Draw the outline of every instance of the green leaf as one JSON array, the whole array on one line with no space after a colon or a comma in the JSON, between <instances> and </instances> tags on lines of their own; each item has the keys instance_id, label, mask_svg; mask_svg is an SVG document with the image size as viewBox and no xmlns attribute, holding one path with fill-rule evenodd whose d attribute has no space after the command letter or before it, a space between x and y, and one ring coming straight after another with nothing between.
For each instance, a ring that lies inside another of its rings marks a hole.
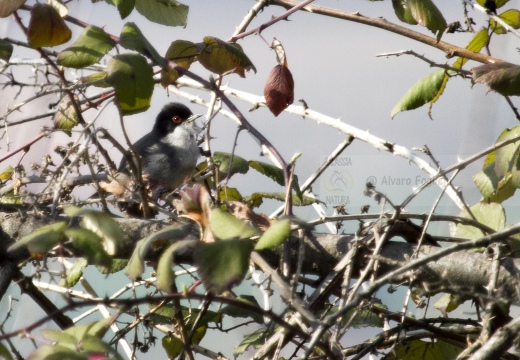
<instances>
[{"instance_id":1,"label":"green leaf","mask_svg":"<svg viewBox=\"0 0 520 360\"><path fill-rule=\"evenodd\" d=\"M465 300L464 300L459 296L455 294L444 294L435 302L434 307L440 311L443 315L444 317L448 317L448 313L452 312L453 311L459 307L459 305L463 304Z\"/></svg>"},{"instance_id":2,"label":"green leaf","mask_svg":"<svg viewBox=\"0 0 520 360\"><path fill-rule=\"evenodd\" d=\"M112 322L114 320L110 318L106 318L101 320L92 322L91 323L87 323L76 325L63 331L75 337L80 342L86 335L95 336L101 339L106 333L109 327Z\"/></svg>"},{"instance_id":3,"label":"green leaf","mask_svg":"<svg viewBox=\"0 0 520 360\"><path fill-rule=\"evenodd\" d=\"M24 4L26 0L0 0L0 18L4 18L9 16L12 14Z\"/></svg>"},{"instance_id":4,"label":"green leaf","mask_svg":"<svg viewBox=\"0 0 520 360\"><path fill-rule=\"evenodd\" d=\"M218 208L212 210L210 227L213 234L217 239L222 240L244 239L248 239L258 234L258 230L249 224Z\"/></svg>"},{"instance_id":5,"label":"green leaf","mask_svg":"<svg viewBox=\"0 0 520 360\"><path fill-rule=\"evenodd\" d=\"M497 176L495 169L495 163L493 162L484 169L474 175L473 176L473 181L483 196L486 202L494 202L501 203L515 194L516 188L513 183L513 177L510 172L501 177Z\"/></svg>"},{"instance_id":6,"label":"green leaf","mask_svg":"<svg viewBox=\"0 0 520 360\"><path fill-rule=\"evenodd\" d=\"M475 35L466 48L467 49L477 53L486 45L489 38L487 30L484 29ZM436 103L445 90L447 83L454 71L448 70L450 71L445 72L444 76L440 85L436 90L436 93L430 101L429 99L428 116L432 118L431 112L433 104ZM459 57L452 66L455 68L461 68L466 63L468 59Z\"/></svg>"},{"instance_id":7,"label":"green leaf","mask_svg":"<svg viewBox=\"0 0 520 360\"><path fill-rule=\"evenodd\" d=\"M159 231L152 234L145 238L138 241L129 261L126 273L130 278L134 280L140 277L144 270L144 262L151 248L156 250L165 246L167 241L171 241L182 240L187 235L188 231L186 227L181 227L177 224L163 228Z\"/></svg>"},{"instance_id":8,"label":"green leaf","mask_svg":"<svg viewBox=\"0 0 520 360\"><path fill-rule=\"evenodd\" d=\"M398 342L391 352L383 359L388 360L416 360L418 359L425 360L456 359L463 350L462 348L452 345L442 340L436 340L435 342L418 340L410 340L412 341Z\"/></svg>"},{"instance_id":9,"label":"green leaf","mask_svg":"<svg viewBox=\"0 0 520 360\"><path fill-rule=\"evenodd\" d=\"M142 55L147 57L157 64L163 68L167 67L167 64L164 58L160 56L151 43L147 39L140 30L133 22L130 22L125 24L121 32L120 39L120 45L127 49L136 51Z\"/></svg>"},{"instance_id":10,"label":"green leaf","mask_svg":"<svg viewBox=\"0 0 520 360\"><path fill-rule=\"evenodd\" d=\"M520 29L520 11L515 9L510 9L497 16L502 20L508 25L515 29ZM490 28L494 30L492 31L497 34L507 34L508 30L494 20L494 19L490 19Z\"/></svg>"},{"instance_id":11,"label":"green leaf","mask_svg":"<svg viewBox=\"0 0 520 360\"><path fill-rule=\"evenodd\" d=\"M111 87L110 83L106 82L108 76L107 72L103 71L101 71L81 78L81 82L85 84L92 85L97 87L106 88Z\"/></svg>"},{"instance_id":12,"label":"green leaf","mask_svg":"<svg viewBox=\"0 0 520 360\"><path fill-rule=\"evenodd\" d=\"M251 346L256 349L257 349L264 345L270 334L267 330L263 328L259 328L259 329L252 333L246 336L244 340L240 344L234 348L233 353L235 357L242 354Z\"/></svg>"},{"instance_id":13,"label":"green leaf","mask_svg":"<svg viewBox=\"0 0 520 360\"><path fill-rule=\"evenodd\" d=\"M289 237L291 232L290 226L290 222L288 219L284 219L278 221L273 224L264 232L255 246L254 250L262 250L274 248L281 244Z\"/></svg>"},{"instance_id":14,"label":"green leaf","mask_svg":"<svg viewBox=\"0 0 520 360\"><path fill-rule=\"evenodd\" d=\"M188 333L190 333L197 320L197 327L191 340L194 344L199 344L206 332L209 322L221 322L222 318L222 315L208 309L199 319L202 310L194 308L181 307L182 318L184 319L184 324ZM167 304L160 308L148 318L155 324L166 324L169 326L180 326L175 320L175 313L177 310L172 304ZM183 348L182 343L180 348L178 347L179 343L177 339L172 336L164 338L162 344L171 360L176 357L174 355L179 353ZM153 307L153 305L148 305L149 309Z\"/></svg>"},{"instance_id":15,"label":"green leaf","mask_svg":"<svg viewBox=\"0 0 520 360\"><path fill-rule=\"evenodd\" d=\"M219 152L215 152L213 155L213 159L214 163L218 166L218 170L222 173L224 177L231 176L237 173L246 174L249 170L249 165L248 161L241 157L235 154L233 156L229 153ZM231 164L231 156L233 160Z\"/></svg>"},{"instance_id":16,"label":"green leaf","mask_svg":"<svg viewBox=\"0 0 520 360\"><path fill-rule=\"evenodd\" d=\"M242 202L243 198L238 189L234 188L226 187L222 187L220 193L220 198L224 200L225 201L237 201Z\"/></svg>"},{"instance_id":17,"label":"green leaf","mask_svg":"<svg viewBox=\"0 0 520 360\"><path fill-rule=\"evenodd\" d=\"M495 142L495 144L504 141L508 140L520 135L520 127L516 126L504 129ZM483 169L492 163L495 163L496 159L496 152L494 151L487 155L484 162ZM517 148L516 142L512 145L506 145L509 147L513 146L513 148L506 151L506 154L512 152L514 157L514 149ZM509 158L513 158L510 155Z\"/></svg>"},{"instance_id":18,"label":"green leaf","mask_svg":"<svg viewBox=\"0 0 520 360\"><path fill-rule=\"evenodd\" d=\"M177 251L185 249L195 244L193 240L182 240L174 243L169 247L162 253L157 266L157 282L156 287L160 290L166 292L172 292L172 285L175 279L175 276L172 270L173 262L173 256Z\"/></svg>"},{"instance_id":19,"label":"green leaf","mask_svg":"<svg viewBox=\"0 0 520 360\"><path fill-rule=\"evenodd\" d=\"M34 231L30 234L22 238L8 248L8 252L14 251L22 247L26 246L33 257L40 258L61 241L65 240L65 236L64 232L67 226L67 222L57 222L57 223L46 225Z\"/></svg>"},{"instance_id":20,"label":"green leaf","mask_svg":"<svg viewBox=\"0 0 520 360\"><path fill-rule=\"evenodd\" d=\"M58 65L74 68L81 68L89 66L96 63L114 47L115 43L107 33L102 28L91 25L84 29L83 33L75 42L60 53L57 58Z\"/></svg>"},{"instance_id":21,"label":"green leaf","mask_svg":"<svg viewBox=\"0 0 520 360\"><path fill-rule=\"evenodd\" d=\"M494 230L497 231L504 229L506 220L504 208L499 203L485 203L481 202L469 207L478 222L489 227ZM479 229L469 225L456 224L451 231L453 237L468 239L477 239L483 237L485 234ZM470 219L472 218L465 209L458 216Z\"/></svg>"},{"instance_id":22,"label":"green leaf","mask_svg":"<svg viewBox=\"0 0 520 360\"><path fill-rule=\"evenodd\" d=\"M251 310L246 310L242 307L235 305L230 304L223 307L220 313L230 316L234 318L251 318L259 323L263 323L263 317L261 314L261 308L260 307L254 296L248 295L242 295L234 299L246 304L257 307L260 311L260 312L255 312L249 311Z\"/></svg>"},{"instance_id":23,"label":"green leaf","mask_svg":"<svg viewBox=\"0 0 520 360\"><path fill-rule=\"evenodd\" d=\"M31 16L27 30L28 43L33 48L50 47L62 44L70 40L71 36L71 31L67 26L55 8L50 5L38 3L36 3L31 10Z\"/></svg>"},{"instance_id":24,"label":"green leaf","mask_svg":"<svg viewBox=\"0 0 520 360\"><path fill-rule=\"evenodd\" d=\"M472 77L475 82L485 84L498 93L505 96L520 96L520 66L504 62L500 63L486 64L471 69Z\"/></svg>"},{"instance_id":25,"label":"green leaf","mask_svg":"<svg viewBox=\"0 0 520 360\"><path fill-rule=\"evenodd\" d=\"M138 113L146 110L149 108L154 87L153 70L144 57L137 54L123 54L114 56L108 63L107 70L109 83L114 87L116 98L123 114L128 115Z\"/></svg>"},{"instance_id":26,"label":"green leaf","mask_svg":"<svg viewBox=\"0 0 520 360\"><path fill-rule=\"evenodd\" d=\"M250 254L253 246L250 240L239 239L239 240L217 241L213 243L201 243L195 249L193 256L203 283L208 291L214 293L221 293L230 289L241 282L245 276L248 270Z\"/></svg>"},{"instance_id":27,"label":"green leaf","mask_svg":"<svg viewBox=\"0 0 520 360\"><path fill-rule=\"evenodd\" d=\"M198 57L199 62L207 69L214 73L221 75L230 72L236 73L244 78L245 76L245 71L253 70L256 74L256 69L250 60L245 54L242 49L241 46L235 43L228 43L215 37L205 36L200 47L200 53Z\"/></svg>"},{"instance_id":28,"label":"green leaf","mask_svg":"<svg viewBox=\"0 0 520 360\"><path fill-rule=\"evenodd\" d=\"M125 269L130 261L127 259L112 259L111 263L109 267L98 265L96 267L101 274L112 274L120 271Z\"/></svg>"},{"instance_id":29,"label":"green leaf","mask_svg":"<svg viewBox=\"0 0 520 360\"><path fill-rule=\"evenodd\" d=\"M65 278L61 279L60 286L70 288L77 284L83 275L83 270L88 264L85 258L81 258L76 260L72 266L66 270Z\"/></svg>"},{"instance_id":30,"label":"green leaf","mask_svg":"<svg viewBox=\"0 0 520 360\"><path fill-rule=\"evenodd\" d=\"M384 324L382 319L375 313L369 309L361 308L353 308L346 313L342 318L341 323L340 321L341 326L347 326L347 324L351 327L357 329L368 327L377 327L382 328ZM378 302L374 302L372 306L383 309L388 309L386 306ZM336 306L329 310L333 313L338 312L338 306Z\"/></svg>"},{"instance_id":31,"label":"green leaf","mask_svg":"<svg viewBox=\"0 0 520 360\"><path fill-rule=\"evenodd\" d=\"M154 314L151 314L150 318L154 323L163 324L176 324L175 318L176 307L171 304L167 304L157 309ZM196 308L181 306L182 317L189 331L195 323L200 314L201 310ZM217 323L222 321L222 315L214 311L207 310L198 321L198 325L206 326L210 323ZM149 304L148 307L150 310L156 306L153 304Z\"/></svg>"},{"instance_id":32,"label":"green leaf","mask_svg":"<svg viewBox=\"0 0 520 360\"><path fill-rule=\"evenodd\" d=\"M79 124L79 118L77 113L71 100L69 95L64 95L60 101L56 112L53 117L53 121L55 129L58 129L63 131L70 136L72 128ZM77 101L77 95L75 99Z\"/></svg>"},{"instance_id":33,"label":"green leaf","mask_svg":"<svg viewBox=\"0 0 520 360\"><path fill-rule=\"evenodd\" d=\"M403 22L411 25L415 25L418 23L417 22L412 15L410 8L407 5L407 0L392 0L392 5L394 9L394 11L398 19Z\"/></svg>"},{"instance_id":34,"label":"green leaf","mask_svg":"<svg viewBox=\"0 0 520 360\"><path fill-rule=\"evenodd\" d=\"M519 170L516 166L516 162L518 155L518 151L520 147L520 140L519 140L498 149L494 152L495 160L495 171L498 177L504 177L508 173ZM515 126L511 128L504 130L497 140L496 143L520 137L520 126Z\"/></svg>"},{"instance_id":35,"label":"green leaf","mask_svg":"<svg viewBox=\"0 0 520 360\"><path fill-rule=\"evenodd\" d=\"M500 8L506 4L509 0L494 0L497 9ZM485 7L486 1L488 0L476 0L478 4L484 7Z\"/></svg>"},{"instance_id":36,"label":"green leaf","mask_svg":"<svg viewBox=\"0 0 520 360\"><path fill-rule=\"evenodd\" d=\"M0 59L5 61L8 62L12 54L13 50L13 45L9 42L3 39L0 39Z\"/></svg>"},{"instance_id":37,"label":"green leaf","mask_svg":"<svg viewBox=\"0 0 520 360\"><path fill-rule=\"evenodd\" d=\"M165 350L168 357L168 359L174 359L178 357L180 355L184 348L184 344L179 340L175 337L171 336L164 336L162 339L162 346Z\"/></svg>"},{"instance_id":38,"label":"green leaf","mask_svg":"<svg viewBox=\"0 0 520 360\"><path fill-rule=\"evenodd\" d=\"M20 195L15 195L13 190L3 194L0 198L0 204L22 204L22 201Z\"/></svg>"},{"instance_id":39,"label":"green leaf","mask_svg":"<svg viewBox=\"0 0 520 360\"><path fill-rule=\"evenodd\" d=\"M437 102L437 101L443 93L446 87L448 81L450 77L448 75L449 72L446 72L442 80L442 82L437 92L433 98L429 103L428 110L428 116L433 120L432 115L431 113L433 104Z\"/></svg>"},{"instance_id":40,"label":"green leaf","mask_svg":"<svg viewBox=\"0 0 520 360\"><path fill-rule=\"evenodd\" d=\"M187 24L188 6L179 3L173 0L135 0L135 7L139 13L140 13L149 20L153 22L169 26L181 26L185 27Z\"/></svg>"},{"instance_id":41,"label":"green leaf","mask_svg":"<svg viewBox=\"0 0 520 360\"><path fill-rule=\"evenodd\" d=\"M172 42L166 53L165 58L172 61L178 65L188 70L192 63L195 59L198 53L198 48L193 42L181 40L177 40ZM164 87L174 83L181 75L174 69L168 66L167 69L161 71L161 85Z\"/></svg>"},{"instance_id":42,"label":"green leaf","mask_svg":"<svg viewBox=\"0 0 520 360\"><path fill-rule=\"evenodd\" d=\"M407 0L407 6L410 10L413 17L417 22L420 25L427 27L430 31L436 35L438 41L439 41L447 26L446 20L444 18L442 14L439 10L431 0Z\"/></svg>"},{"instance_id":43,"label":"green leaf","mask_svg":"<svg viewBox=\"0 0 520 360\"><path fill-rule=\"evenodd\" d=\"M123 241L123 234L117 222L106 213L86 208L69 207L65 209L65 213L70 216L82 216L82 226L86 229L90 230L102 239L103 249L110 255L115 255L118 248L120 248Z\"/></svg>"},{"instance_id":44,"label":"green leaf","mask_svg":"<svg viewBox=\"0 0 520 360\"><path fill-rule=\"evenodd\" d=\"M58 359L77 360L88 360L84 354L77 353L77 350L71 348L58 345L45 345L40 347L31 353L27 358L27 360L43 360L41 359L50 360Z\"/></svg>"},{"instance_id":45,"label":"green leaf","mask_svg":"<svg viewBox=\"0 0 520 360\"><path fill-rule=\"evenodd\" d=\"M90 335L85 335L81 342L81 349L83 353L96 355L99 354L105 354L116 351L114 348L97 337Z\"/></svg>"},{"instance_id":46,"label":"green leaf","mask_svg":"<svg viewBox=\"0 0 520 360\"><path fill-rule=\"evenodd\" d=\"M489 35L487 29L483 29L477 33L466 47L467 49L478 54L484 46L488 43L489 39ZM454 62L453 67L456 68L461 69L468 60L469 59L460 57Z\"/></svg>"},{"instance_id":47,"label":"green leaf","mask_svg":"<svg viewBox=\"0 0 520 360\"><path fill-rule=\"evenodd\" d=\"M285 181L284 177L283 170L277 167L270 164L258 161L249 161L250 167L256 170L262 174L272 179L281 186L285 186ZM293 177L292 187L299 199L301 200L303 199L303 195L300 188L298 184L299 184L298 178L295 174Z\"/></svg>"},{"instance_id":48,"label":"green leaf","mask_svg":"<svg viewBox=\"0 0 520 360\"><path fill-rule=\"evenodd\" d=\"M103 241L101 236L90 230L81 228L79 229L68 229L65 231L65 235L72 240L73 247L80 251L81 255L86 258L89 264L106 266L110 266L112 259L110 255L105 250L103 246Z\"/></svg>"},{"instance_id":49,"label":"green leaf","mask_svg":"<svg viewBox=\"0 0 520 360\"><path fill-rule=\"evenodd\" d=\"M7 179L11 177L14 172L14 168L10 165L7 166L7 167L0 171L0 180L2 181Z\"/></svg>"},{"instance_id":50,"label":"green leaf","mask_svg":"<svg viewBox=\"0 0 520 360\"><path fill-rule=\"evenodd\" d=\"M118 360L121 358L114 348L101 340L105 334L110 324L114 320L110 318L95 322L73 326L63 331L49 330L42 331L43 335L57 344L42 346L28 358L34 360L41 359L80 359L84 360L99 357L99 354L105 354L104 358L108 358ZM75 355L68 354L68 350L74 351ZM54 352L55 347L60 351ZM108 353L112 356L107 357Z\"/></svg>"},{"instance_id":51,"label":"green leaf","mask_svg":"<svg viewBox=\"0 0 520 360\"><path fill-rule=\"evenodd\" d=\"M121 19L125 19L133 10L135 6L135 0L113 0L113 1L117 8L120 15Z\"/></svg>"},{"instance_id":52,"label":"green leaf","mask_svg":"<svg viewBox=\"0 0 520 360\"><path fill-rule=\"evenodd\" d=\"M13 358L8 349L2 344L4 343L0 343L0 359L9 360L13 360Z\"/></svg>"},{"instance_id":53,"label":"green leaf","mask_svg":"<svg viewBox=\"0 0 520 360\"><path fill-rule=\"evenodd\" d=\"M399 112L411 110L415 109L435 99L438 95L445 81L445 77L446 73L444 69L440 69L426 76L413 85L394 107L391 112L391 118L395 117Z\"/></svg>"},{"instance_id":54,"label":"green leaf","mask_svg":"<svg viewBox=\"0 0 520 360\"><path fill-rule=\"evenodd\" d=\"M486 201L502 202L513 195L518 187L520 189L520 159L518 151L520 147L520 139L491 153L486 157L483 170L473 176L473 180ZM520 135L520 126L516 126L509 129L505 129L495 142L498 143L519 137Z\"/></svg>"},{"instance_id":55,"label":"green leaf","mask_svg":"<svg viewBox=\"0 0 520 360\"><path fill-rule=\"evenodd\" d=\"M65 344L67 345L71 344L72 345L76 345L78 341L78 339L74 336L66 332L58 330L48 329L43 329L42 328L41 333L45 338L54 342L60 343L61 345Z\"/></svg>"}]
</instances>

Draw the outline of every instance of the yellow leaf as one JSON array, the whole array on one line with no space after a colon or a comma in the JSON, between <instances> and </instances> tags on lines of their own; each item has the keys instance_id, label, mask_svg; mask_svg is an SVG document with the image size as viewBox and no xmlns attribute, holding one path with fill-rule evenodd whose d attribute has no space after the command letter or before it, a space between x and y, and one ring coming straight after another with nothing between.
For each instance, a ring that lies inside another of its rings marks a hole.
<instances>
[{"instance_id":1,"label":"yellow leaf","mask_svg":"<svg viewBox=\"0 0 520 360\"><path fill-rule=\"evenodd\" d=\"M28 28L28 41L30 46L34 48L49 47L60 45L71 39L71 30L66 25L64 21L60 16L56 9L50 5L37 3L31 11L31 17Z\"/></svg>"}]
</instances>

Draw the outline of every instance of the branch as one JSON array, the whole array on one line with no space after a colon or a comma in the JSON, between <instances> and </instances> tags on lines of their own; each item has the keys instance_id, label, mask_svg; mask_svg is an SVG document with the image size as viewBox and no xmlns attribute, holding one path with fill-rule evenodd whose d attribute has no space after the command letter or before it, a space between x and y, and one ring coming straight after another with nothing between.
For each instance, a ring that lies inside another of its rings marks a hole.
<instances>
[{"instance_id":1,"label":"branch","mask_svg":"<svg viewBox=\"0 0 520 360\"><path fill-rule=\"evenodd\" d=\"M200 84L205 89L214 92L236 117L241 127L248 131L259 144L264 154L268 156L272 162L282 169L284 178L285 188L290 189L291 188L289 167L277 149L270 143L266 137L253 126L251 125L240 111L222 90L199 76L182 67L177 65L171 61L168 61L168 66L176 71ZM287 215L292 215L292 204L287 202L285 213Z\"/></svg>"},{"instance_id":2,"label":"branch","mask_svg":"<svg viewBox=\"0 0 520 360\"><path fill-rule=\"evenodd\" d=\"M315 121L320 124L324 124L342 132L347 135L367 143L377 149L405 158L416 165L431 177L437 178L439 173L437 169L433 168L428 162L419 156L414 154L413 151L403 146L393 143L341 121L340 119L335 119L331 117L303 106L290 105L285 111L289 113L298 115ZM264 97L248 93L227 87L221 89L225 95L253 104L254 108L261 106L266 106ZM446 193L460 209L464 209L464 205L456 191L451 188L447 188ZM182 78L176 81L181 86L188 86L196 89L202 86L192 81ZM447 185L440 182L436 184L442 189Z\"/></svg>"},{"instance_id":3,"label":"branch","mask_svg":"<svg viewBox=\"0 0 520 360\"><path fill-rule=\"evenodd\" d=\"M456 56L462 57L482 63L496 63L503 62L503 60L482 54L473 52L464 48L459 47L443 41L437 41L436 37L431 37L410 29L392 23L383 18L372 18L364 16L359 13L351 13L321 6L313 5L307 5L301 10L317 14L354 22L386 30L425 44L438 49L444 52L448 58ZM270 4L284 7L285 8L291 8L299 4L297 1L289 0L271 0Z\"/></svg>"},{"instance_id":4,"label":"branch","mask_svg":"<svg viewBox=\"0 0 520 360\"><path fill-rule=\"evenodd\" d=\"M43 138L48 136L50 132L50 130L46 129L42 129L38 135L36 137L17 149L11 152L0 158L0 163L9 158L22 151L28 151L31 146L32 145L37 142Z\"/></svg>"},{"instance_id":5,"label":"branch","mask_svg":"<svg viewBox=\"0 0 520 360\"><path fill-rule=\"evenodd\" d=\"M511 33L520 38L520 33L516 31L513 27L506 23L505 21L495 14L492 13L482 6L476 2L471 1L471 5L482 13L487 15L494 20L499 24L506 29L506 31Z\"/></svg>"},{"instance_id":6,"label":"branch","mask_svg":"<svg viewBox=\"0 0 520 360\"><path fill-rule=\"evenodd\" d=\"M511 347L517 339L520 331L520 317L518 317L505 326L497 330L491 338L474 354L470 358L470 360L477 360L492 359L496 358Z\"/></svg>"},{"instance_id":7,"label":"branch","mask_svg":"<svg viewBox=\"0 0 520 360\"><path fill-rule=\"evenodd\" d=\"M399 283L407 279L413 279L415 283L433 291L441 290L458 293L463 289L470 295L478 295L487 296L487 291L483 288L488 284L492 263L485 254L462 251L482 246L505 239L520 230L520 224L506 230L481 239L471 240L446 248L442 248L422 245L417 260L410 261L417 248L411 244L391 241L383 246L378 256L379 265L376 276L384 276L376 281L379 285L385 282ZM348 251L349 243L354 240L354 235L337 235L316 233L311 237L306 237L303 242L306 255L301 265L303 274L315 274L323 278L327 276ZM124 233L124 243L115 258L130 258L137 241L173 223L178 225L185 235L185 239L199 240L199 227L183 219L157 220L146 220L115 218ZM0 244L7 247L11 243L33 232L37 229L52 222L52 217L0 212ZM517 291L520 260L504 256L498 271L496 299L505 298L515 303L519 301ZM364 251L359 251L352 263L354 268L352 272L354 278L365 267L367 252L366 247ZM273 269L278 267L282 249L262 253L261 254ZM290 245L293 262L291 266L295 267L301 239L291 238ZM0 261L9 255L10 260L19 262L30 257L26 251L15 254L0 254ZM187 264L192 262L191 255L187 254L179 259ZM154 255L149 254L149 260L156 260L157 251ZM58 220L71 220L65 217ZM75 256L82 256L76 252Z\"/></svg>"},{"instance_id":8,"label":"branch","mask_svg":"<svg viewBox=\"0 0 520 360\"><path fill-rule=\"evenodd\" d=\"M433 61L424 56L419 54L412 50L405 50L401 51L395 52L377 54L376 57L388 57L393 56L398 57L404 55L411 55L425 62L431 66L429 67L434 67L441 68L447 70L453 71L461 75L461 76L471 78L471 71L460 69L462 68L456 68L452 66L445 64L440 64Z\"/></svg>"},{"instance_id":9,"label":"branch","mask_svg":"<svg viewBox=\"0 0 520 360\"><path fill-rule=\"evenodd\" d=\"M107 306L128 307L154 302L171 301L175 299L183 300L183 299L203 301L207 299L207 295L191 293L192 294L177 293L173 294L156 296L147 296L138 298L118 299L110 299L106 298L100 301L95 299L71 303L58 310L63 314L69 311L75 310L82 307L89 307L101 305ZM264 310L255 305L250 304L240 300L222 296L212 296L212 300L219 303L232 305L243 309L248 312L258 314L263 317L268 318L281 327L295 334L303 339L309 339L310 336L298 327L288 323L271 310ZM24 328L6 333L0 335L0 340L6 339L12 337L18 336L21 332L28 332L33 330L47 322L49 318L48 316L34 322L30 325ZM317 346L327 357L331 354L324 342L320 341Z\"/></svg>"},{"instance_id":10,"label":"branch","mask_svg":"<svg viewBox=\"0 0 520 360\"><path fill-rule=\"evenodd\" d=\"M236 42L237 40L253 34L259 35L263 30L282 20L287 20L290 15L301 9L314 1L315 0L306 0L301 3L296 5L283 14L279 16L273 18L269 21L261 25L257 28L235 35L228 41L231 42ZM261 2L262 6L265 0Z\"/></svg>"}]
</instances>

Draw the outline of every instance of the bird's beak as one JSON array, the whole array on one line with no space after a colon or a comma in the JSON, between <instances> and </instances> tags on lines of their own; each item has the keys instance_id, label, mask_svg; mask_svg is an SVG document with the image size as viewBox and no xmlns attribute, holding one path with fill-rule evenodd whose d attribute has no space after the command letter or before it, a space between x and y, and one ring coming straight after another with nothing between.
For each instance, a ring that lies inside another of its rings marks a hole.
<instances>
[{"instance_id":1,"label":"bird's beak","mask_svg":"<svg viewBox=\"0 0 520 360\"><path fill-rule=\"evenodd\" d=\"M194 122L194 121L203 115L200 114L195 114L191 115L185 122L188 123Z\"/></svg>"}]
</instances>

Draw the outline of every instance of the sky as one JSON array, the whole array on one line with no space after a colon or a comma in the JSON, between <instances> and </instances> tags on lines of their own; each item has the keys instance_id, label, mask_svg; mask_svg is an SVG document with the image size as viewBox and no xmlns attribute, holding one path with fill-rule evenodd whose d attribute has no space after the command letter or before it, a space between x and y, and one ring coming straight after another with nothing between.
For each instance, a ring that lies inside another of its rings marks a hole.
<instances>
[{"instance_id":1,"label":"sky","mask_svg":"<svg viewBox=\"0 0 520 360\"><path fill-rule=\"evenodd\" d=\"M276 65L275 55L268 45L275 36L284 46L295 84L295 104L303 98L311 109L340 120L388 141L411 149L427 145L443 168L447 167L493 144L504 128L517 125L517 121L503 98L479 84L472 86L470 80L451 79L445 92L432 109L433 120L428 117L426 107L399 114L393 119L389 118L391 109L414 83L434 70L427 64L411 56L377 57L378 54L414 50L439 63L447 62L444 54L427 46L382 30L344 21L298 12L289 19L264 30L260 36L254 35L238 41L255 66L258 73L248 72L245 79L233 74L224 80L225 85L260 96L270 70ZM365 143L355 141L313 187L314 192L326 203L326 213L333 214L334 206L344 202L349 213L357 213L362 205L370 204L376 212L379 207L374 201L363 196L366 179L373 179L379 189L398 205L428 176L406 160L378 150ZM254 2L243 0L185 0L190 9L187 28L173 28L150 24L136 11L122 22L115 8L103 3L92 4L88 1L72 1L69 5L70 14L103 28L117 37L126 21L134 21L160 53L164 53L172 41L180 39L198 42L208 35L228 40ZM345 137L343 133L312 120L289 114L275 117L264 107L249 113L250 104L234 101L252 124L268 138L288 161L295 153L302 153L296 164L296 173L302 183L314 171ZM126 117L125 124L130 137L135 140L151 129L155 116L164 103L171 101L186 101L157 87L150 108L146 113ZM345 1L323 0L315 3L372 17L384 16L390 22L397 22L390 1L375 2L356 0ZM236 125L230 119L218 116L213 124L213 150L228 152L232 151ZM235 176L230 184L246 195L256 191L280 191L279 187L251 170L248 174ZM477 203L481 197L470 177L483 166L481 161L468 167L455 179L454 184L462 189L469 204ZM37 134L39 127L50 122L46 120L9 130L10 148L15 149ZM493 55L516 63L518 38L503 35L491 49ZM244 158L269 161L261 156L257 143L247 133L241 133L238 138L236 153ZM406 209L411 212L427 212L441 192L439 188L431 186ZM63 135L57 134L35 146L24 161L36 161L55 144L70 140ZM460 1L436 1L448 22L463 21ZM107 128L122 140L117 114L109 109L100 116L97 124ZM47 110L49 102L55 102L57 98L47 98L26 105L21 113L13 115L12 119ZM12 19L0 19L0 37L19 37L20 33ZM269 5L249 27L255 27L285 11L279 7ZM24 99L11 100L12 89L1 89L0 112ZM464 47L472 34L445 34L442 40ZM508 223L518 221L520 217L518 206L512 199L506 203ZM457 214L458 209L450 199L443 199L438 209L441 213ZM309 220L318 217L309 207L296 210L296 214ZM14 58L35 57L34 51L15 48ZM267 202L260 210L269 214L279 206L274 202ZM197 64L191 70L207 79L211 75ZM0 156L6 153L8 144L5 136L0 142ZM194 112L205 113L205 108L190 104ZM483 15L472 11L470 15L482 23ZM341 198L337 199L337 179L341 179ZM209 94L191 91L207 101ZM73 39L81 34L81 29L73 28ZM426 29L416 26L412 29L431 35ZM81 73L68 71L68 75L80 77ZM465 69L479 65L469 61ZM510 7L518 7L519 1L513 0ZM89 112L86 118L92 118L97 114ZM118 151L110 150L116 159ZM447 231L447 227L441 227L438 231ZM344 231L355 229L355 224Z\"/></svg>"},{"instance_id":2,"label":"sky","mask_svg":"<svg viewBox=\"0 0 520 360\"><path fill-rule=\"evenodd\" d=\"M452 79L442 97L432 108L433 121L428 117L426 107L399 114L392 120L389 112L395 104L414 83L432 71L427 64L411 56L389 57L375 57L379 54L412 49L440 63L447 61L443 53L424 45L382 30L344 21L298 12L290 17L290 21L283 21L263 31L261 36L254 35L238 41L257 69L257 73L248 72L245 80L234 74L224 80L227 86L261 96L264 84L272 67L276 65L275 55L267 45L275 37L283 44L295 82L295 105L302 98L312 109L394 143L410 148L428 146L442 166L446 167L494 142L503 129L517 124L504 99L494 93L488 93L484 85L471 86L470 80ZM118 36L125 21L134 21L160 53L164 53L172 40L182 39L197 42L208 35L228 40L249 9L251 1L186 1L190 9L187 28L173 28L148 23L136 10L124 21L120 21L115 7L102 3L74 2L69 3L70 14L102 27L108 32ZM302 183L344 138L344 134L310 120L285 113L276 118L265 107L253 112L247 112L251 104L235 101L250 122L266 136L288 161L296 153L302 154L297 163L296 172ZM348 189L348 207L354 212L368 201L362 194L367 177L376 178L381 185L378 189L390 195L397 204L409 194L410 188L422 182L426 175L405 160L373 149L370 145L355 141L341 156L343 165L338 165ZM137 139L151 128L155 115L165 102L181 100L156 87L150 111L127 117L125 123L131 139ZM316 4L374 17L382 15L390 21L397 21L389 2L349 1L320 1ZM213 126L213 150L231 152L237 126L228 119L217 117ZM280 189L269 180L251 173L234 177L231 183L247 195L254 191ZM467 169L454 182L465 189L467 202L474 203L481 198L472 183L471 176L482 165L478 163ZM249 135L242 133L238 139L237 154L247 159L262 159L257 144ZM514 38L503 36L492 50L494 55L515 58ZM449 22L463 20L460 2L437 3ZM110 109L100 117L99 124L113 131L117 138L121 133L117 115ZM252 28L283 12L282 7L270 6L251 24ZM0 35L5 36L19 36L19 31L9 19L0 21ZM463 46L469 41L471 34L446 34L442 39ZM312 188L322 198L331 195L325 184L333 175L328 174ZM10 138L12 148L25 141L29 131L11 131ZM39 111L50 102L48 98L25 106L23 114ZM432 195L411 206L428 208L438 192ZM191 70L207 78L211 75L196 64ZM30 50L21 50L12 57L35 56ZM268 202L262 210L269 214L278 204ZM312 217L312 210L307 208L296 211L302 216ZM58 135L49 140L48 144L61 143L66 139ZM449 201L441 204L451 213L458 211ZM0 102L2 108L14 102L5 97ZM205 113L205 109L192 104L193 111ZM414 30L429 34L427 29L415 25ZM73 40L82 30L74 28ZM470 14L480 20L482 15L477 12ZM328 213L336 205L333 201L328 207ZM68 72L78 78L82 73ZM197 93L207 100L209 95ZM469 62L468 69L476 64ZM96 115L93 111L85 117ZM1 151L7 149L3 142Z\"/></svg>"}]
</instances>

